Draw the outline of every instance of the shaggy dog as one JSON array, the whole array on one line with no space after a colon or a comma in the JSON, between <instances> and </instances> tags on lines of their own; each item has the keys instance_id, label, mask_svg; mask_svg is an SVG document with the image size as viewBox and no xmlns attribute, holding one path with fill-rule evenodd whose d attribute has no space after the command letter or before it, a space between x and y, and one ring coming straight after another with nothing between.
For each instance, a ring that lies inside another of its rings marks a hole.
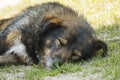
<instances>
[{"instance_id":1,"label":"shaggy dog","mask_svg":"<svg viewBox=\"0 0 120 80\"><path fill-rule=\"evenodd\" d=\"M50 3L45 3L43 4L30 7L25 10L20 14L12 19L8 25L0 32L0 64L4 64L8 63L12 64L13 63L23 63L27 64L32 63L40 63L44 66L48 68L51 68L54 63L57 62L61 64L62 64L71 60L76 62L81 60L82 59L86 60L87 59L92 58L100 49L104 49L103 50L102 56L104 57L107 53L107 46L103 41L99 40L95 34L95 33L90 24L85 20L83 16L80 15L76 12L70 8L67 7L55 2L48 2Z\"/></svg>"}]
</instances>

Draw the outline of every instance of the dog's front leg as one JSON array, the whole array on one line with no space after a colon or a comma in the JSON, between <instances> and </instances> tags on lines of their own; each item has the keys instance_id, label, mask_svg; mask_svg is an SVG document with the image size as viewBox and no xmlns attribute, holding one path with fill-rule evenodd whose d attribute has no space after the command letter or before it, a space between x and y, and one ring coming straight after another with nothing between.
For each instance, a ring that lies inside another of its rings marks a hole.
<instances>
[{"instance_id":1,"label":"dog's front leg","mask_svg":"<svg viewBox=\"0 0 120 80\"><path fill-rule=\"evenodd\" d=\"M31 59L27 57L26 58L22 56L18 56L13 54L8 54L0 56L0 65L5 64L14 64L18 63L27 64L31 63Z\"/></svg>"},{"instance_id":2,"label":"dog's front leg","mask_svg":"<svg viewBox=\"0 0 120 80\"><path fill-rule=\"evenodd\" d=\"M18 62L18 58L14 55L3 55L1 56L0 57L0 64L14 64Z\"/></svg>"}]
</instances>

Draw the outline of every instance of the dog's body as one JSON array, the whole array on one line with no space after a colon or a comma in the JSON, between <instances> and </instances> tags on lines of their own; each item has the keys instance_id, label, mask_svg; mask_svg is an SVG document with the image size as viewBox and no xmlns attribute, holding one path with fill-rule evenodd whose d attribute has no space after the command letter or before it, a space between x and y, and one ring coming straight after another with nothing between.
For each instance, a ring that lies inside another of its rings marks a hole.
<instances>
[{"instance_id":1,"label":"dog's body","mask_svg":"<svg viewBox=\"0 0 120 80\"><path fill-rule=\"evenodd\" d=\"M30 63L31 61L35 62L39 62L43 64L47 67L51 67L53 63L57 61L61 63L64 63L70 60L77 61L79 61L79 59L86 59L92 57L99 49L103 49L104 53L103 56L106 55L107 51L107 45L103 42L97 39L93 30L91 27L83 17L84 16L79 16L75 11L58 3L44 3L46 4L38 5L34 6L27 9L22 13L18 16L11 20L10 24L3 30L1 31L0 36L0 64L9 63L14 63L18 62L25 63Z\"/></svg>"}]
</instances>

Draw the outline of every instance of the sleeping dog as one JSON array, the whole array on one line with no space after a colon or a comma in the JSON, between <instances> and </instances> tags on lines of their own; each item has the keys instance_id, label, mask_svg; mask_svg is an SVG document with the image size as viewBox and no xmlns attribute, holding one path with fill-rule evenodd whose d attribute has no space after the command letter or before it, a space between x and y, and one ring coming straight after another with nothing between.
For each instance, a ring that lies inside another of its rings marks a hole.
<instances>
[{"instance_id":1,"label":"sleeping dog","mask_svg":"<svg viewBox=\"0 0 120 80\"><path fill-rule=\"evenodd\" d=\"M103 50L102 56L104 57L107 53L107 46L103 41L99 40L95 34L95 33L90 24L86 21L82 15L77 15L79 14L70 8L60 4L56 2L48 2L50 3L45 3L31 7L28 8L21 13L17 16L10 20L10 22L0 33L0 64L7 64L22 63L26 64L33 63L40 63L44 66L48 68L52 68L51 67L55 62L59 62L61 64L65 63L69 61L73 61L76 62L81 60L82 59L86 60L87 59L92 58L100 49L104 49Z\"/></svg>"}]
</instances>

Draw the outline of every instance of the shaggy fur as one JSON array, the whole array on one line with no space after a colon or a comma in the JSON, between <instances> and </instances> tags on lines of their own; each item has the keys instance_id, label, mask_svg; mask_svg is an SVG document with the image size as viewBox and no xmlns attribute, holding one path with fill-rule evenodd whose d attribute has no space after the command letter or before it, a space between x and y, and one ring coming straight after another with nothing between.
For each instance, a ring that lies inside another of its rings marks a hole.
<instances>
[{"instance_id":1,"label":"shaggy fur","mask_svg":"<svg viewBox=\"0 0 120 80\"><path fill-rule=\"evenodd\" d=\"M96 37L95 33L90 24L88 24L84 17L80 15L76 12L70 8L67 7L55 2L51 2L53 3L45 3L41 5L35 5L37 6L30 7L25 10L20 14L13 19L11 21L4 30L3 29L0 33L0 64L9 63L29 63L33 62L36 63L40 63L46 67L50 68L55 62L58 62L62 64L71 60L77 62L75 61L80 61L80 59L86 59L90 58L94 56L98 50L103 49L103 53L102 56L105 56L107 53L107 45Z\"/></svg>"}]
</instances>

